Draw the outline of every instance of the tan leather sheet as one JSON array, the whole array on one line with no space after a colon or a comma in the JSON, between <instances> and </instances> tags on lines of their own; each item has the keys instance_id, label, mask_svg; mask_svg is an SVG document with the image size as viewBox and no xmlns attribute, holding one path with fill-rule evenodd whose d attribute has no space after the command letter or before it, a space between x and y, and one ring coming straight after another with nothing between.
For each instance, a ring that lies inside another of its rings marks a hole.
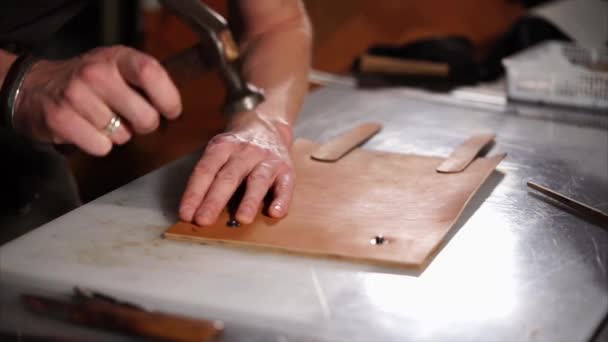
<instances>
[{"instance_id":1,"label":"tan leather sheet","mask_svg":"<svg viewBox=\"0 0 608 342\"><path fill-rule=\"evenodd\" d=\"M488 158L476 158L463 172L446 174L435 172L438 165L443 162L443 158L401 154L355 149L333 164L312 160L311 154L319 148L319 144L305 140L299 140L294 144L293 153L297 176L297 183L289 216L279 221L260 214L254 223L236 228L227 227L228 215L225 211L216 224L210 227L201 227L181 222L169 228L164 234L165 238L206 243L254 247L385 264L421 267L440 244L472 196L505 156L501 155ZM375 244L369 243L380 234L387 243Z\"/></svg>"}]
</instances>

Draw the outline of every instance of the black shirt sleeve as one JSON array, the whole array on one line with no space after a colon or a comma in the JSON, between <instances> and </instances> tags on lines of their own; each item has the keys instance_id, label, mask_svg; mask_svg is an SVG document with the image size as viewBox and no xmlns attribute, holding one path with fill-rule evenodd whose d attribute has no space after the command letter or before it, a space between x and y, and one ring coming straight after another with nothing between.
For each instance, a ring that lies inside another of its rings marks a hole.
<instances>
[{"instance_id":1,"label":"black shirt sleeve","mask_svg":"<svg viewBox=\"0 0 608 342\"><path fill-rule=\"evenodd\" d=\"M89 3L84 0L0 0L0 46L5 46L11 44L15 44L19 46L28 47L36 46L48 39Z\"/></svg>"}]
</instances>

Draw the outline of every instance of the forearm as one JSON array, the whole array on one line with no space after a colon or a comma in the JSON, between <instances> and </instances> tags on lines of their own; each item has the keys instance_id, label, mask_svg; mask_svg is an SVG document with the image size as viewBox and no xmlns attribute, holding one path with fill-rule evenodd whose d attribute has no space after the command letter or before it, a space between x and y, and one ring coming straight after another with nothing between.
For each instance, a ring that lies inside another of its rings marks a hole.
<instances>
[{"instance_id":1,"label":"forearm","mask_svg":"<svg viewBox=\"0 0 608 342\"><path fill-rule=\"evenodd\" d=\"M287 126L287 140L291 140L291 127L295 122L308 88L308 74L310 63L312 35L310 25L303 9L298 14L272 26L261 32L256 32L253 28L244 32L241 43L241 48L244 56L243 73L247 80L259 87L264 89L266 100L256 108L257 114L268 120Z\"/></svg>"}]
</instances>

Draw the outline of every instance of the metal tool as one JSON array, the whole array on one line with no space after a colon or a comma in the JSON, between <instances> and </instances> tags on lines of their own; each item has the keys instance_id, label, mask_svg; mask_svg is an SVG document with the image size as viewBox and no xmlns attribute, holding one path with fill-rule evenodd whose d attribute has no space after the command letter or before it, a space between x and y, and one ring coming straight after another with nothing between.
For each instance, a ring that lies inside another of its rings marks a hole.
<instances>
[{"instance_id":1,"label":"metal tool","mask_svg":"<svg viewBox=\"0 0 608 342\"><path fill-rule=\"evenodd\" d=\"M224 107L225 114L232 114L244 111L250 111L256 108L258 104L264 101L263 91L245 80L240 69L240 57L239 50L226 21L222 16L205 5L199 0L161 0L162 4L187 23L201 38L200 57L218 66L227 87L227 95Z\"/></svg>"},{"instance_id":2,"label":"metal tool","mask_svg":"<svg viewBox=\"0 0 608 342\"><path fill-rule=\"evenodd\" d=\"M540 185L530 181L527 182L528 187L538 191L551 198L568 207L577 211L582 214L586 217L602 221L606 224L608 224L608 214L601 211L588 205L584 204L552 190Z\"/></svg>"},{"instance_id":3,"label":"metal tool","mask_svg":"<svg viewBox=\"0 0 608 342\"><path fill-rule=\"evenodd\" d=\"M214 341L218 340L225 326L220 321L197 319L166 313L151 311L134 304L120 300L104 294L80 288L74 288L74 293L70 301L28 294L22 296L21 301L28 310L40 315L80 325L106 330L116 333L162 341Z\"/></svg>"},{"instance_id":4,"label":"metal tool","mask_svg":"<svg viewBox=\"0 0 608 342\"><path fill-rule=\"evenodd\" d=\"M78 302L86 302L90 300L97 300L105 302L109 304L119 305L125 307L134 309L142 311L150 311L150 310L139 305L132 303L124 301L119 300L113 297L91 290L78 287L73 287L73 294L72 298Z\"/></svg>"}]
</instances>

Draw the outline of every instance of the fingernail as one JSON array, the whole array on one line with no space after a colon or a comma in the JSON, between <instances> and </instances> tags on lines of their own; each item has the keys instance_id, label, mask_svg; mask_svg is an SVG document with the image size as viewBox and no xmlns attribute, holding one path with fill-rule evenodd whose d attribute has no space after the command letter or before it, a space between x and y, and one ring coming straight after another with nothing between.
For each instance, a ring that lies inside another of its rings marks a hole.
<instances>
[{"instance_id":1,"label":"fingernail","mask_svg":"<svg viewBox=\"0 0 608 342\"><path fill-rule=\"evenodd\" d=\"M282 205L279 203L278 203L274 205L273 208L276 211L280 213L282 210Z\"/></svg>"},{"instance_id":2,"label":"fingernail","mask_svg":"<svg viewBox=\"0 0 608 342\"><path fill-rule=\"evenodd\" d=\"M252 223L253 219L251 217L247 216L240 215L236 217L235 220L242 224L248 224Z\"/></svg>"},{"instance_id":3,"label":"fingernail","mask_svg":"<svg viewBox=\"0 0 608 342\"><path fill-rule=\"evenodd\" d=\"M237 216L244 219L249 219L252 215L251 211L244 209L237 213Z\"/></svg>"},{"instance_id":4,"label":"fingernail","mask_svg":"<svg viewBox=\"0 0 608 342\"><path fill-rule=\"evenodd\" d=\"M191 220L194 213L193 210L193 208L189 206L182 206L180 210L180 215L182 219L187 220Z\"/></svg>"},{"instance_id":5,"label":"fingernail","mask_svg":"<svg viewBox=\"0 0 608 342\"><path fill-rule=\"evenodd\" d=\"M204 214L200 214L196 216L196 220L197 224L202 225L207 224L208 220L208 215Z\"/></svg>"},{"instance_id":6,"label":"fingernail","mask_svg":"<svg viewBox=\"0 0 608 342\"><path fill-rule=\"evenodd\" d=\"M190 217L192 217L193 214L194 216L194 207L191 206L186 204L187 205L182 205L182 206L179 211L182 215Z\"/></svg>"}]
</instances>

